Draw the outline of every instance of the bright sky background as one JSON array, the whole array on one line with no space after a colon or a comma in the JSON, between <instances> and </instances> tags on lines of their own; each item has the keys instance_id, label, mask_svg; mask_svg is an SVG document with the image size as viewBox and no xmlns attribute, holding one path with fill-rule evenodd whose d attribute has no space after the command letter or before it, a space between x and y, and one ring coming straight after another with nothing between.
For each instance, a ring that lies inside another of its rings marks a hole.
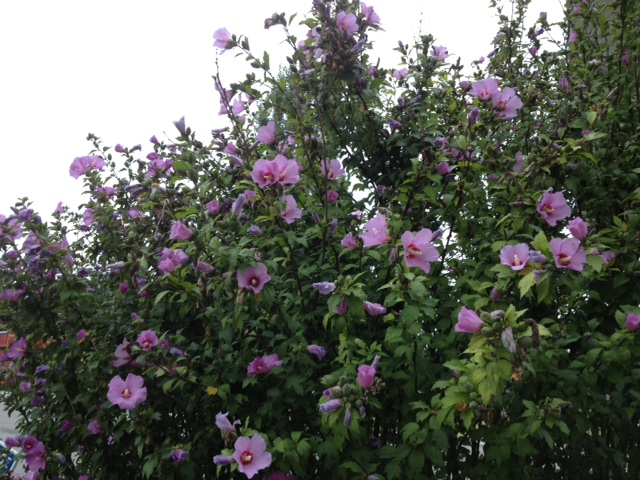
<instances>
[{"instance_id":1,"label":"bright sky background","mask_svg":"<svg viewBox=\"0 0 640 480\"><path fill-rule=\"evenodd\" d=\"M281 27L264 30L262 22L274 12L299 13L298 20L311 8L311 0L183 0L179 2L166 0L32 0L34 1L0 1L0 214L11 215L10 206L20 197L26 196L34 201L34 207L47 220L59 200L72 207L81 204L82 180L69 177L69 167L74 158L88 154L92 146L85 139L89 132L99 135L107 146L142 144L141 158L152 150L148 139L154 134L159 138L174 138L176 133L172 122L185 115L187 124L205 141L210 138L210 130L225 125L218 115L219 100L210 76L214 74L217 49L213 47L213 31L225 26L231 33L247 35L253 52L261 56L263 49L270 53L272 66L278 65L289 52L287 45L281 45L284 35ZM488 7L490 0L368 0L380 16L385 30L371 35L382 66L390 68L398 65L400 55L393 50L399 40L409 44L419 33L432 33L436 38L436 45L447 46L453 62L459 55L465 65L491 51L490 42L497 30L495 12ZM249 68L228 52L220 57L221 75L225 84L242 79ZM561 19L562 6L560 0L532 0L530 10L533 19L546 10L550 23ZM302 38L303 30L292 29Z\"/></svg>"}]
</instances>

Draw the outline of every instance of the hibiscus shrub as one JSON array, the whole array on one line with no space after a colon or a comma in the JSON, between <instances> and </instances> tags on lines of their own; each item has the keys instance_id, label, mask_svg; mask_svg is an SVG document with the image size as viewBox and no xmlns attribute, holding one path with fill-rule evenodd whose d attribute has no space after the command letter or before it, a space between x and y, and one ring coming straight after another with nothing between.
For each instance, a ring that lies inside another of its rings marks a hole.
<instances>
[{"instance_id":1,"label":"hibiscus shrub","mask_svg":"<svg viewBox=\"0 0 640 480\"><path fill-rule=\"evenodd\" d=\"M474 62L472 78L428 35L398 47L399 68L383 68L373 59L368 35L382 23L372 7L352 0L315 1L303 22L276 13L265 26L283 29L292 49L287 70L271 74L268 55L253 55L247 39L220 29L214 35L216 48L238 52L257 72L227 87L218 73L214 78L227 124L205 142L180 119L177 138L134 147L106 146L94 135L91 155L75 158L69 173L84 183L87 200L77 211L60 206L46 224L23 198L1 222L0 318L17 339L3 355L2 400L19 418L20 435L6 442L21 453L30 478L103 479L299 478L377 479L486 478L639 478L640 347L636 332L640 327L638 142L640 7L633 2L567 2L566 17L556 26L563 37L541 44L551 26L544 13L525 29L526 0L515 0L511 17L497 5L500 25L489 59ZM292 29L304 28L305 39L295 39Z\"/></svg>"}]
</instances>

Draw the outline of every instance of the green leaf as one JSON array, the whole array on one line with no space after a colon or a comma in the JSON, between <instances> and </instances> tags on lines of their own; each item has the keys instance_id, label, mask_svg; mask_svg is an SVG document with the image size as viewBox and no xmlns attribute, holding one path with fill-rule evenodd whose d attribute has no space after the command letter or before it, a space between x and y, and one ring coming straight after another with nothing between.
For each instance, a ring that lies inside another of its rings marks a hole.
<instances>
[{"instance_id":1,"label":"green leaf","mask_svg":"<svg viewBox=\"0 0 640 480\"><path fill-rule=\"evenodd\" d=\"M413 450L409 456L408 463L412 472L421 472L424 466L425 461L424 454L421 450Z\"/></svg>"},{"instance_id":2,"label":"green leaf","mask_svg":"<svg viewBox=\"0 0 640 480\"><path fill-rule=\"evenodd\" d=\"M150 478L153 474L158 464L158 460L156 456L154 455L146 461L143 467L143 472L142 472L145 478Z\"/></svg>"},{"instance_id":3,"label":"green leaf","mask_svg":"<svg viewBox=\"0 0 640 480\"><path fill-rule=\"evenodd\" d=\"M601 272L602 270L603 265L605 264L605 260L599 255L587 255L587 263L597 272Z\"/></svg>"},{"instance_id":4,"label":"green leaf","mask_svg":"<svg viewBox=\"0 0 640 480\"><path fill-rule=\"evenodd\" d=\"M541 229L530 244L536 250L542 252L549 250L549 243L544 233Z\"/></svg>"},{"instance_id":5,"label":"green leaf","mask_svg":"<svg viewBox=\"0 0 640 480\"><path fill-rule=\"evenodd\" d=\"M606 133L602 132L590 132L584 137L583 137L585 141L590 141L595 140L606 137L607 135Z\"/></svg>"},{"instance_id":6,"label":"green leaf","mask_svg":"<svg viewBox=\"0 0 640 480\"><path fill-rule=\"evenodd\" d=\"M354 473L359 474L363 474L364 471L360 465L353 461L346 461L341 464L340 467L348 470Z\"/></svg>"},{"instance_id":7,"label":"green leaf","mask_svg":"<svg viewBox=\"0 0 640 480\"><path fill-rule=\"evenodd\" d=\"M535 275L533 271L532 271L526 275L519 281L518 285L520 292L520 297L523 298L528 292L535 283Z\"/></svg>"},{"instance_id":8,"label":"green leaf","mask_svg":"<svg viewBox=\"0 0 640 480\"><path fill-rule=\"evenodd\" d=\"M180 171L188 171L192 169L193 168L189 163L182 161L178 160L174 160L172 164L175 170Z\"/></svg>"},{"instance_id":9,"label":"green leaf","mask_svg":"<svg viewBox=\"0 0 640 480\"><path fill-rule=\"evenodd\" d=\"M157 305L166 295L170 293L169 289L161 292L156 296L154 303L154 305Z\"/></svg>"},{"instance_id":10,"label":"green leaf","mask_svg":"<svg viewBox=\"0 0 640 480\"><path fill-rule=\"evenodd\" d=\"M418 320L420 314L420 310L417 306L413 305L407 305L402 311L400 318L405 325L410 325L414 323Z\"/></svg>"},{"instance_id":11,"label":"green leaf","mask_svg":"<svg viewBox=\"0 0 640 480\"><path fill-rule=\"evenodd\" d=\"M419 277L410 283L410 291L412 299L417 301L421 301L427 297L427 291L424 285L421 280L424 277Z\"/></svg>"},{"instance_id":12,"label":"green leaf","mask_svg":"<svg viewBox=\"0 0 640 480\"><path fill-rule=\"evenodd\" d=\"M420 426L416 423L414 422L410 422L406 424L405 424L403 428L402 429L402 437L405 442L409 441L410 437L419 430L420 430Z\"/></svg>"},{"instance_id":13,"label":"green leaf","mask_svg":"<svg viewBox=\"0 0 640 480\"><path fill-rule=\"evenodd\" d=\"M471 339L470 343L469 344L468 350L472 352L477 350L487 343L488 338L484 335L478 334L474 334Z\"/></svg>"}]
</instances>

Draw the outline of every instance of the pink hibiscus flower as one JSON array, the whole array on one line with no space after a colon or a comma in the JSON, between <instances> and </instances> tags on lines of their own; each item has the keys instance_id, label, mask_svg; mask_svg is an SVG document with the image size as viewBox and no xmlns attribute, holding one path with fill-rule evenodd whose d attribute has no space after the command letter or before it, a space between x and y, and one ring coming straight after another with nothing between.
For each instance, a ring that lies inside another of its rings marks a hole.
<instances>
[{"instance_id":1,"label":"pink hibiscus flower","mask_svg":"<svg viewBox=\"0 0 640 480\"><path fill-rule=\"evenodd\" d=\"M128 374L125 381L118 375L112 378L109 384L109 389L106 397L114 404L118 405L121 409L128 410L132 410L147 399L147 389L144 385L144 379L140 376L132 374Z\"/></svg>"},{"instance_id":2,"label":"pink hibiscus flower","mask_svg":"<svg viewBox=\"0 0 640 480\"><path fill-rule=\"evenodd\" d=\"M529 252L529 248L527 244L521 243L517 245L507 245L502 248L500 254L501 264L506 265L512 268L512 270L517 271L522 270L530 260Z\"/></svg>"},{"instance_id":3,"label":"pink hibiscus flower","mask_svg":"<svg viewBox=\"0 0 640 480\"><path fill-rule=\"evenodd\" d=\"M558 221L568 217L571 215L571 209L568 205L562 192L553 193L549 192L545 192L537 206L537 210L545 221L551 226L555 226Z\"/></svg>"},{"instance_id":4,"label":"pink hibiscus flower","mask_svg":"<svg viewBox=\"0 0 640 480\"><path fill-rule=\"evenodd\" d=\"M362 239L364 247L377 246L387 243L390 239L386 218L378 212L374 218L366 222L364 226L366 231L359 237Z\"/></svg>"},{"instance_id":5,"label":"pink hibiscus flower","mask_svg":"<svg viewBox=\"0 0 640 480\"><path fill-rule=\"evenodd\" d=\"M238 270L237 275L239 288L253 289L254 293L258 293L263 289L264 285L270 281L271 277L268 273L265 264L260 263L254 267L253 266L248 268L243 271Z\"/></svg>"},{"instance_id":6,"label":"pink hibiscus flower","mask_svg":"<svg viewBox=\"0 0 640 480\"><path fill-rule=\"evenodd\" d=\"M483 326L483 322L481 318L474 312L470 310L463 306L458 316L458 322L455 327L455 333L469 333L473 334L477 333L481 330Z\"/></svg>"},{"instance_id":7,"label":"pink hibiscus flower","mask_svg":"<svg viewBox=\"0 0 640 480\"><path fill-rule=\"evenodd\" d=\"M277 354L273 354L269 355L265 355L261 357L257 357L251 362L247 368L247 378L257 374L264 374L274 368L282 365L282 361Z\"/></svg>"},{"instance_id":8,"label":"pink hibiscus flower","mask_svg":"<svg viewBox=\"0 0 640 480\"><path fill-rule=\"evenodd\" d=\"M559 238L555 238L549 242L549 246L554 256L555 263L558 268L566 269L570 269L575 271L582 272L586 261L586 252L580 249L580 240L573 238L563 239Z\"/></svg>"},{"instance_id":9,"label":"pink hibiscus flower","mask_svg":"<svg viewBox=\"0 0 640 480\"><path fill-rule=\"evenodd\" d=\"M415 235L409 231L405 232L401 238L404 250L404 255L406 263L408 267L417 267L422 269L425 273L429 273L430 269L430 263L439 259L440 254L432 243L433 233L428 229L423 229Z\"/></svg>"},{"instance_id":10,"label":"pink hibiscus flower","mask_svg":"<svg viewBox=\"0 0 640 480\"><path fill-rule=\"evenodd\" d=\"M263 438L259 434L252 437L238 437L234 445L234 450L233 457L238 465L238 470L243 473L250 479L261 470L269 467L272 461L272 457L270 453L266 451L266 444Z\"/></svg>"}]
</instances>

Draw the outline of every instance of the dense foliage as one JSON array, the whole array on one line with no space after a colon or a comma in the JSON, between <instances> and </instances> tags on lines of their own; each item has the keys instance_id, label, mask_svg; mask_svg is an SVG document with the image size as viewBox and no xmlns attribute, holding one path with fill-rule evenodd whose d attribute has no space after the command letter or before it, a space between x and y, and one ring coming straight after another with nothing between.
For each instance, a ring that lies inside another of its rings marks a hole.
<instances>
[{"instance_id":1,"label":"dense foliage","mask_svg":"<svg viewBox=\"0 0 640 480\"><path fill-rule=\"evenodd\" d=\"M22 200L0 222L0 318L18 339L4 355L2 400L19 418L20 436L6 442L22 452L31 478L264 478L413 479L449 478L630 479L639 477L640 339L639 242L640 6L631 1L568 1L557 41L541 45L550 27L543 12L531 27L525 25L526 0L496 6L500 25L490 57L474 63L474 78L464 78L461 67L428 34L398 49L401 65L391 69L375 64L367 34L382 23L371 7L353 0L316 0L305 19L277 14L264 22L267 28L284 29L291 51L287 70L272 74L268 55L252 55L247 38L217 30L214 43L225 55L243 54L256 72L227 87L219 73L214 78L229 125L204 142L181 119L175 141L151 140L151 147L105 146L92 134L93 152L74 160L69 173L84 182L87 202L77 211L60 206L48 225ZM307 38L295 38L288 28L302 25Z\"/></svg>"}]
</instances>

